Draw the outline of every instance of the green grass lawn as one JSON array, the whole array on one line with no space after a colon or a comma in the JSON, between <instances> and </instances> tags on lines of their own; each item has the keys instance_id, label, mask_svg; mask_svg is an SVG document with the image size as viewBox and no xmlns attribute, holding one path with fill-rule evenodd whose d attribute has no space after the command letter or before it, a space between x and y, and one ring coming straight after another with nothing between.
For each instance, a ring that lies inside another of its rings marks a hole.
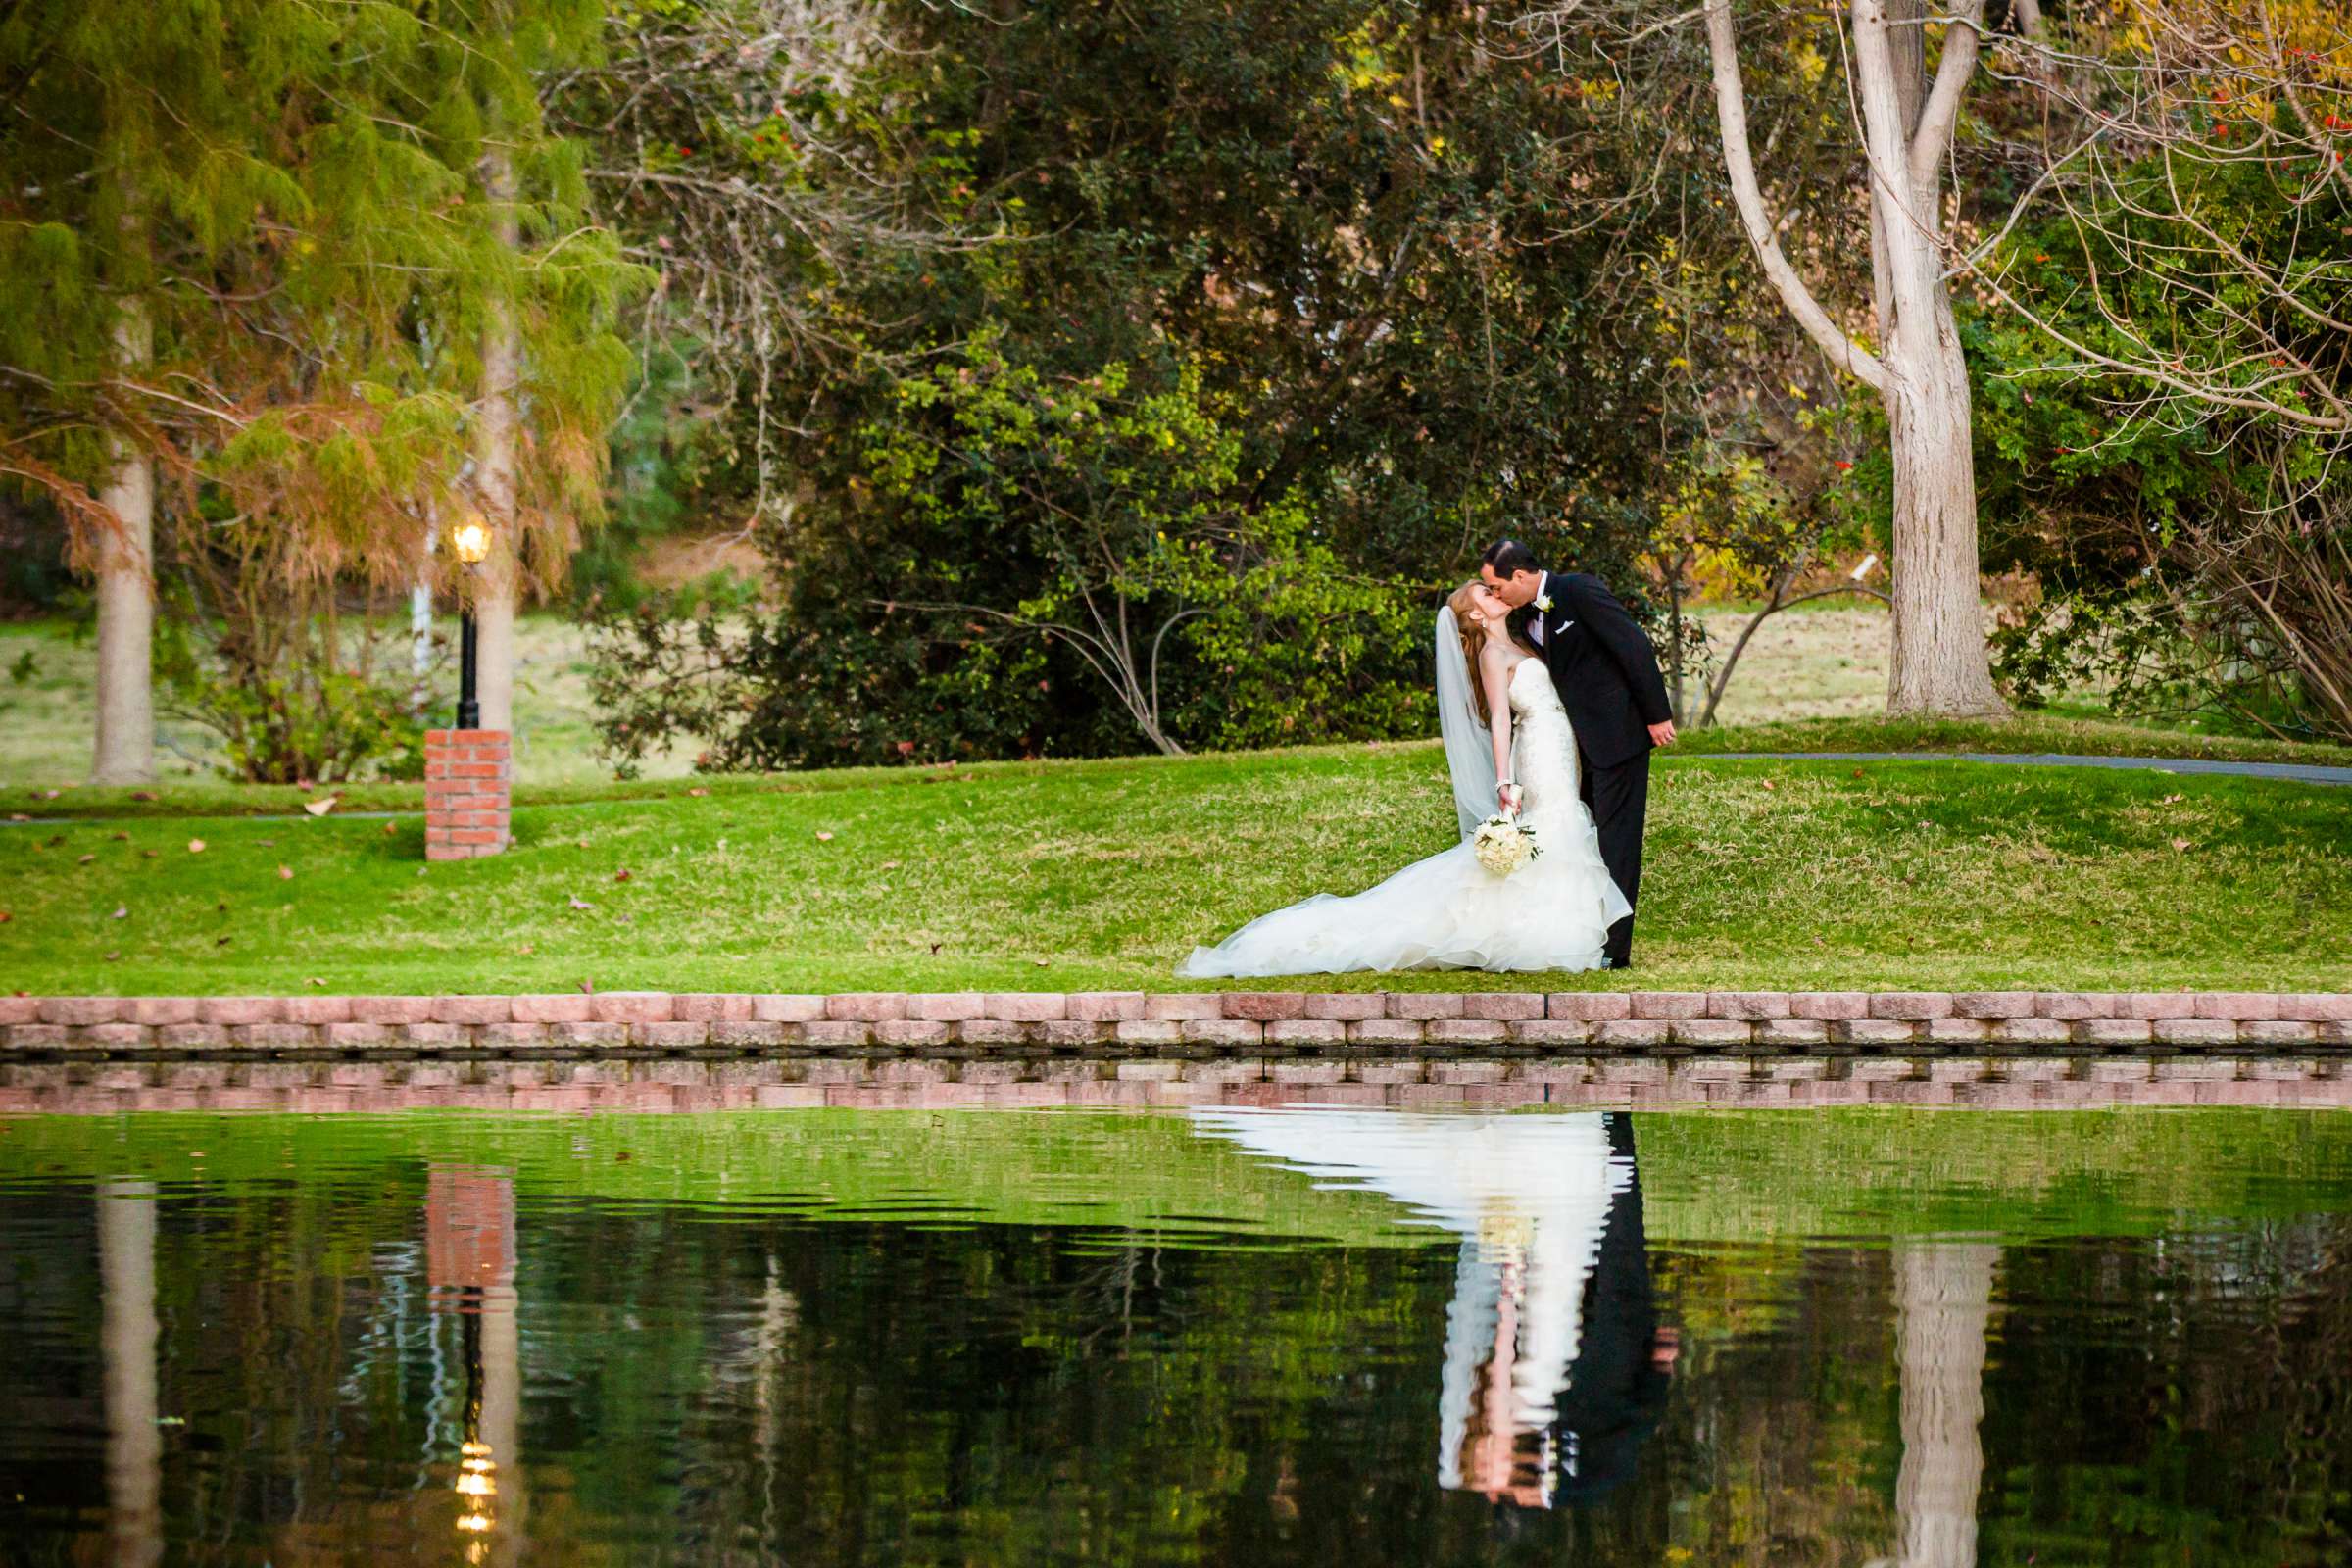
<instances>
[{"instance_id":1,"label":"green grass lawn","mask_svg":"<svg viewBox=\"0 0 2352 1568\"><path fill-rule=\"evenodd\" d=\"M1177 988L1173 967L1191 946L1308 892L1356 890L1450 839L1453 815L1437 749L1403 744L1234 756L724 779L518 810L514 850L490 861L424 866L418 819L149 816L0 826L0 989L48 993L430 992L570 988L721 990ZM2352 791L2223 778L1913 761L1868 765L1676 758L1656 769L1637 971L1625 976L1355 976L1343 984L1430 986L2352 988Z\"/></svg>"}]
</instances>

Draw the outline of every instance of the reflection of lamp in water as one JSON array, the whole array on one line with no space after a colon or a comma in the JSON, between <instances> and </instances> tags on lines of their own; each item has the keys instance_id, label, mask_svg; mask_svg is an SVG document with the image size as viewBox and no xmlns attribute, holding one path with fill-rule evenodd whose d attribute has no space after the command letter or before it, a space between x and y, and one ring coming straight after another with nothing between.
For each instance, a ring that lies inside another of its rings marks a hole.
<instances>
[{"instance_id":1,"label":"reflection of lamp in water","mask_svg":"<svg viewBox=\"0 0 2352 1568\"><path fill-rule=\"evenodd\" d=\"M519 1422L519 1349L512 1176L502 1172L441 1167L429 1171L427 1187L427 1271L435 1304L460 1313L466 1390L459 1462L452 1489L461 1505L455 1524L469 1563L485 1562L495 1540L504 1555L518 1538L521 1504L516 1459Z\"/></svg>"}]
</instances>

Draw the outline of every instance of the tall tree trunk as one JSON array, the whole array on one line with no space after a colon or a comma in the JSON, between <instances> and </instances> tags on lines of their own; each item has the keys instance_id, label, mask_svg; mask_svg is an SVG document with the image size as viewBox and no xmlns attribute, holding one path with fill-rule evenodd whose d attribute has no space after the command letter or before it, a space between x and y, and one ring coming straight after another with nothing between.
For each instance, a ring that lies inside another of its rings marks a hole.
<instances>
[{"instance_id":1,"label":"tall tree trunk","mask_svg":"<svg viewBox=\"0 0 2352 1568\"><path fill-rule=\"evenodd\" d=\"M1973 1568L1977 1561L1977 1509L1984 1463L1979 1428L1984 1412L1982 1375L1985 1359L1991 1285L1998 1249L1990 1245L1927 1242L1900 1244L1893 1254L1903 1451L1896 1488L1901 1568Z\"/></svg>"},{"instance_id":2,"label":"tall tree trunk","mask_svg":"<svg viewBox=\"0 0 2352 1568\"><path fill-rule=\"evenodd\" d=\"M155 1275L156 1198L152 1183L117 1180L101 1190L97 1202L104 1409L106 1426L107 1562L115 1568L146 1568L162 1558L162 1441L158 1424L158 1321Z\"/></svg>"},{"instance_id":3,"label":"tall tree trunk","mask_svg":"<svg viewBox=\"0 0 2352 1568\"><path fill-rule=\"evenodd\" d=\"M512 731L515 618L518 574L515 551L516 490L516 390L521 350L514 303L504 290L494 290L488 303L481 349L482 384L475 417L474 487L492 532L490 553L474 574L473 590L477 627L477 689L482 728ZM519 226L515 212L517 186L510 151L494 141L482 159L483 188L496 237L511 254L520 248Z\"/></svg>"},{"instance_id":4,"label":"tall tree trunk","mask_svg":"<svg viewBox=\"0 0 2352 1568\"><path fill-rule=\"evenodd\" d=\"M1921 92L1923 0L1852 0L1852 80L1863 109L1872 217L1873 287L1881 341L1878 355L1853 342L1817 299L1783 250L1752 162L1731 0L1707 0L1703 8L1727 170L1735 202L1763 270L1797 321L1837 366L1879 392L1888 415L1894 474L1893 535L1890 546L1894 620L1887 708L1891 713L2006 716L2007 709L1992 684L1981 610L1972 435L1966 367L1943 275L1940 217L1941 167L1981 44L1984 0L1956 0L1933 85Z\"/></svg>"},{"instance_id":5,"label":"tall tree trunk","mask_svg":"<svg viewBox=\"0 0 2352 1568\"><path fill-rule=\"evenodd\" d=\"M1971 407L1966 364L1943 272L1940 168L1978 44L1978 33L1966 19L1950 24L1934 95L1919 92L1918 39L1927 10L1920 0L1853 0L1853 55L1865 123L1875 250L1883 248L1886 302L1881 326L1886 378L1880 389L1888 419L1893 472L1893 514L1890 566L1893 630L1887 704L1888 713L2005 717L2008 710L1992 684L1982 612Z\"/></svg>"},{"instance_id":6,"label":"tall tree trunk","mask_svg":"<svg viewBox=\"0 0 2352 1568\"><path fill-rule=\"evenodd\" d=\"M122 435L109 438L116 466L98 497L116 520L100 532L95 552L97 621L97 686L92 782L103 785L142 784L155 778L152 652L154 610L153 546L154 473L152 460ZM127 298L119 308L115 335L119 365L127 372L144 366L150 352L150 325L142 304Z\"/></svg>"}]
</instances>

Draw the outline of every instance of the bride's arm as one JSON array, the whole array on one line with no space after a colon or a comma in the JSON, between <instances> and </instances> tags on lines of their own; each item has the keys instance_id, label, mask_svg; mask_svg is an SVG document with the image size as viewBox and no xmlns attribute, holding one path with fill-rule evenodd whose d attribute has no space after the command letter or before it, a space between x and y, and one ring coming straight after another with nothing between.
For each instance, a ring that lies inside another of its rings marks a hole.
<instances>
[{"instance_id":1,"label":"bride's arm","mask_svg":"<svg viewBox=\"0 0 2352 1568\"><path fill-rule=\"evenodd\" d=\"M1509 700L1510 669L1506 657L1490 643L1481 650L1479 675L1487 701L1490 734L1495 761L1495 772L1502 793L1516 800L1516 785L1512 769L1512 717Z\"/></svg>"}]
</instances>

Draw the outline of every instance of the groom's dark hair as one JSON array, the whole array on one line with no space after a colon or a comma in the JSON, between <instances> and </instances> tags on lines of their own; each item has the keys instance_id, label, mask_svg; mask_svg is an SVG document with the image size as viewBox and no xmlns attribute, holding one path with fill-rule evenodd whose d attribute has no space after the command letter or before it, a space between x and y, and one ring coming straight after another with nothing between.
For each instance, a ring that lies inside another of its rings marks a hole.
<instances>
[{"instance_id":1,"label":"groom's dark hair","mask_svg":"<svg viewBox=\"0 0 2352 1568\"><path fill-rule=\"evenodd\" d=\"M1521 571L1538 572L1542 570L1534 553L1527 545L1513 539L1501 539L1491 545L1482 556L1482 564L1493 568L1499 577L1506 580Z\"/></svg>"}]
</instances>

